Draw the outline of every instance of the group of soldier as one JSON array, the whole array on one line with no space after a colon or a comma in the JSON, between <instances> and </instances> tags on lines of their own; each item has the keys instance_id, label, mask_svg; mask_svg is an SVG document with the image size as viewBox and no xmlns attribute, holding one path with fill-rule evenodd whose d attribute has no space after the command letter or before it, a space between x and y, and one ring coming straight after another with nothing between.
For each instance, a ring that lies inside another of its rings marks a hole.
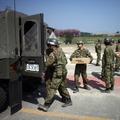
<instances>
[{"instance_id":1,"label":"group of soldier","mask_svg":"<svg viewBox=\"0 0 120 120\"><path fill-rule=\"evenodd\" d=\"M46 91L46 95L44 104L39 104L38 107L39 110L48 111L48 109L52 103L53 102L53 98L56 93L57 89L61 97L61 100L64 104L61 106L64 107L70 106L72 105L72 101L69 93L67 89L66 82L67 71L66 67L67 61L65 54L62 49L63 48L60 48L58 40L54 38L49 38L46 43L47 44L47 48L45 54L45 67L46 65L45 71L45 75ZM115 53L111 47L112 43L112 39L108 38L105 38L104 41L105 46L104 53L102 59L102 70L101 72L102 80L104 80L106 85L106 89L102 91L108 93L111 91L109 90L114 90L114 75L113 77L114 66L113 62L115 57L116 57L116 61L118 60L119 63L120 59L119 55L115 54ZM87 73L87 65L85 64L76 64L74 74L74 82L75 84L74 93L79 92L79 87L80 83L79 81L80 73L82 76L84 88L84 89L89 90L90 90L90 87L88 86ZM84 44L82 40L81 40L76 43L78 47L71 55L70 57L70 61L74 58L85 58L89 57L90 59L90 64L92 63L93 59L92 55L90 54L89 50L88 50L84 48ZM98 42L95 47L95 49L97 53L97 59L96 66L97 66L101 65L99 64L101 56L101 40L98 40ZM117 51L120 51L120 40L118 40L118 44L119 44L116 48ZM118 64L116 64L116 68L118 69Z\"/></svg>"},{"instance_id":2,"label":"group of soldier","mask_svg":"<svg viewBox=\"0 0 120 120\"><path fill-rule=\"evenodd\" d=\"M100 66L100 63L99 65L101 58L101 53L102 49L101 45L102 41L101 39L98 39L97 43L95 45L95 51L97 55L97 57L96 66ZM120 58L118 57L115 58L117 59L113 61L115 61L114 70L114 71L119 72L120 62ZM120 52L120 40L119 38L116 44L115 51L116 52ZM111 41L111 47L114 43L114 39L110 39Z\"/></svg>"},{"instance_id":3,"label":"group of soldier","mask_svg":"<svg viewBox=\"0 0 120 120\"><path fill-rule=\"evenodd\" d=\"M106 84L106 88L103 92L109 93L111 91L109 90L114 90L114 71L118 71L117 72L119 71L120 63L120 55L116 53L119 53L120 51L120 39L118 39L118 41L116 45L115 52L114 51L112 48L112 46L114 43L114 39L109 38L105 38L104 41L105 46L106 46L103 53L102 60L102 65L101 78L105 83ZM95 46L95 50L97 54L97 59L96 66L100 66L99 61L100 63L101 55L101 39L98 39L98 43Z\"/></svg>"}]
</instances>

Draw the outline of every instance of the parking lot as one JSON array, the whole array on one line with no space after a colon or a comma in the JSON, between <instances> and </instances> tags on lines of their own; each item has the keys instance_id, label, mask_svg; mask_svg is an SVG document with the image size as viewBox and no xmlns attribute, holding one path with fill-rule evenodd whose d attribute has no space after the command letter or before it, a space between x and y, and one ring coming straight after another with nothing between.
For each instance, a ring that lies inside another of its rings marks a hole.
<instances>
[{"instance_id":1,"label":"parking lot","mask_svg":"<svg viewBox=\"0 0 120 120\"><path fill-rule=\"evenodd\" d=\"M70 63L69 58L71 54L76 48L76 46L71 46L67 45L69 46L62 46L63 49L67 57L68 61L67 67L68 71L67 80L67 86L70 93L73 104L74 105L64 108L62 106L61 98L58 92L57 92L53 103L50 108L48 112L44 112L37 109L38 107L38 103L44 104L45 92L45 85L40 86L39 89L31 93L23 93L22 109L18 112L14 114L11 116L9 113L9 107L7 110L0 114L0 120L120 120L120 72L115 72L115 90L110 93L101 93L101 90L105 89L105 85L103 81L100 78L101 70L101 66L95 66L96 60L96 55L94 50L94 46L85 46L91 53L94 58L92 64L87 64L88 82L91 89L90 91L83 89L82 80L81 76L80 78L81 84L78 93L73 93L74 83L74 69L75 65Z\"/></svg>"}]
</instances>

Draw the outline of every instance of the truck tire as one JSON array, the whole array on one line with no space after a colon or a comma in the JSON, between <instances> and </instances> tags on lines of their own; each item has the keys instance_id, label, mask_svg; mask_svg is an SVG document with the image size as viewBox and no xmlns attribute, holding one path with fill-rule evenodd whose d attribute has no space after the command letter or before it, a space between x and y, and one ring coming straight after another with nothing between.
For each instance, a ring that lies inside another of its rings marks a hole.
<instances>
[{"instance_id":1,"label":"truck tire","mask_svg":"<svg viewBox=\"0 0 120 120\"><path fill-rule=\"evenodd\" d=\"M7 94L5 90L1 87L0 88L0 112L2 112L5 108L6 110L7 104Z\"/></svg>"}]
</instances>

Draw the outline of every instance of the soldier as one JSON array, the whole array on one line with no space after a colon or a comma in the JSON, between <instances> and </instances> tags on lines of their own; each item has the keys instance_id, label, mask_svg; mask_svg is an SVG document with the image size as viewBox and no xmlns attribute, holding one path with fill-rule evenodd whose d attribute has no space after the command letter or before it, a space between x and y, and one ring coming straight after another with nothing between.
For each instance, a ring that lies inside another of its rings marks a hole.
<instances>
[{"instance_id":1,"label":"soldier","mask_svg":"<svg viewBox=\"0 0 120 120\"><path fill-rule=\"evenodd\" d=\"M118 72L119 72L120 62L120 58L118 57L116 58L115 71ZM116 46L116 52L120 52L120 39L118 39L118 44Z\"/></svg>"},{"instance_id":2,"label":"soldier","mask_svg":"<svg viewBox=\"0 0 120 120\"><path fill-rule=\"evenodd\" d=\"M101 80L103 78L104 74L104 62L103 57L104 59L104 55L103 53L102 62L102 67L103 69L101 71ZM114 44L114 39L113 38L109 38L110 40L110 45L114 52L113 46ZM114 53L115 56L113 58L113 68L114 70L114 65L115 57L117 57Z\"/></svg>"},{"instance_id":3,"label":"soldier","mask_svg":"<svg viewBox=\"0 0 120 120\"><path fill-rule=\"evenodd\" d=\"M50 70L47 75L49 76L46 80L46 96L45 100L44 105L39 104L38 107L39 105L38 109L42 110L47 112L52 102L52 100L57 90L59 89L61 96L64 97L64 104L61 106L64 107L71 106L72 104L71 98L66 86L65 82L65 78L62 78L66 76L66 70L65 65L67 64L67 60L65 55L63 51L61 49L60 51L58 40L54 38L52 38L48 40L47 45L49 42L49 47L52 51L46 58L46 72L49 69ZM46 74L45 76L47 77ZM49 74L51 75L48 75Z\"/></svg>"},{"instance_id":4,"label":"soldier","mask_svg":"<svg viewBox=\"0 0 120 120\"><path fill-rule=\"evenodd\" d=\"M90 89L87 84L88 84L87 79L87 75L86 71L87 69L87 65L85 64L76 64L75 69L74 75L75 87L74 93L79 92L79 87L80 83L79 82L80 72L82 75L84 87L84 89L90 90ZM70 57L70 60L72 60L72 58L80 58L84 57L85 58L90 57L92 63L93 58L89 51L83 47L83 40L82 42L81 40L77 42L78 49L74 51Z\"/></svg>"},{"instance_id":5,"label":"soldier","mask_svg":"<svg viewBox=\"0 0 120 120\"><path fill-rule=\"evenodd\" d=\"M47 58L49 55L49 54L54 50L50 49L50 43L49 45L50 40L53 40L51 38L47 40L47 45L48 49L46 49L46 53L45 54L47 60ZM46 77L45 81L46 81L51 78L50 76L52 75L51 72L53 70L49 70L49 67L46 71L45 75L46 75L45 79ZM65 65L65 70L63 75L62 78L65 85L66 85L66 84L67 70ZM66 99L65 98L63 95L64 94L62 90L61 91L61 87L58 88L58 89L60 96L61 94L62 100L60 101L65 102ZM67 60L65 55L61 47L59 46L57 46L57 50L62 51L64 56L63 58L66 63L67 63ZM56 39L56 38L55 37L55 39Z\"/></svg>"},{"instance_id":6,"label":"soldier","mask_svg":"<svg viewBox=\"0 0 120 120\"><path fill-rule=\"evenodd\" d=\"M97 55L97 59L96 66L100 66L99 62L100 64L101 54L101 39L98 39L98 41L95 46L95 51Z\"/></svg>"},{"instance_id":7,"label":"soldier","mask_svg":"<svg viewBox=\"0 0 120 120\"><path fill-rule=\"evenodd\" d=\"M102 72L102 78L106 85L106 89L103 91L101 92L110 93L110 90L114 90L114 77L113 73L114 67L113 61L115 56L115 54L112 48L111 47L111 39L109 38L105 38L104 41L104 43L106 47L104 50L104 52L102 60L102 70L103 74Z\"/></svg>"}]
</instances>

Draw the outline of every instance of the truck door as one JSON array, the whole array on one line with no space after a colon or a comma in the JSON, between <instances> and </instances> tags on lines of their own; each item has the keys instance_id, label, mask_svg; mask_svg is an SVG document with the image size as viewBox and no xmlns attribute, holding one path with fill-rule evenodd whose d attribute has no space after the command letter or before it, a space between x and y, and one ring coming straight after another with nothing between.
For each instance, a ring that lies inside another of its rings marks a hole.
<instances>
[{"instance_id":1,"label":"truck door","mask_svg":"<svg viewBox=\"0 0 120 120\"><path fill-rule=\"evenodd\" d=\"M21 19L22 27L21 40L22 38L21 45L21 51L22 61L21 59L22 63L22 75L24 76L35 77L40 78L41 77L44 65L44 45L45 47L44 42L45 44L44 39L44 33L43 18L43 14L38 14L36 15L28 16Z\"/></svg>"}]
</instances>

